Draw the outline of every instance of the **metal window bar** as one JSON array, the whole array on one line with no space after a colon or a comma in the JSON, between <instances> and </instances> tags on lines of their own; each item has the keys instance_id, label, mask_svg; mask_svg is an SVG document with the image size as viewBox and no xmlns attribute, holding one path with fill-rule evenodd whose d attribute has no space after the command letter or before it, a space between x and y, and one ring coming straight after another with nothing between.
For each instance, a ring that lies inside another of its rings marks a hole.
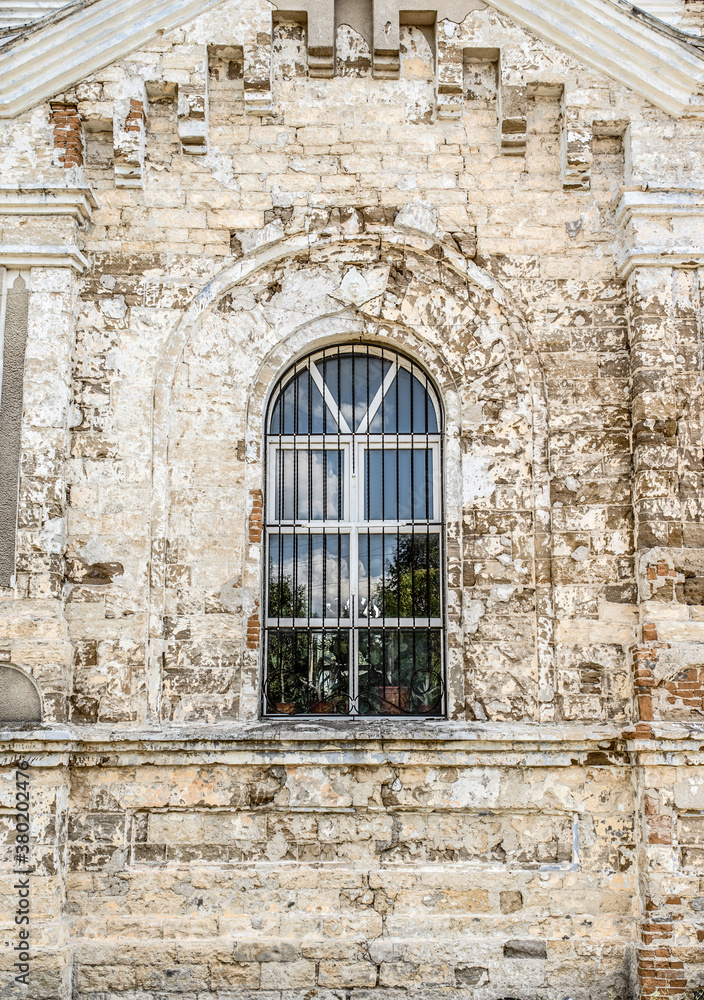
<instances>
[{"instance_id":1,"label":"metal window bar","mask_svg":"<svg viewBox=\"0 0 704 1000\"><path fill-rule=\"evenodd\" d=\"M299 362L281 379L272 397L267 428L266 468L274 477L273 505L267 497L265 512L266 590L264 712L270 715L381 715L440 716L444 710L444 591L442 521L442 424L439 403L425 371L394 349L357 344L325 349ZM300 377L307 378L305 428L302 421ZM322 405L322 434L316 434L314 407ZM337 509L331 517L329 490L335 478ZM352 378L342 398L342 362ZM307 520L302 520L302 483L308 488L304 504ZM273 571L276 579L276 608L271 607ZM274 535L277 547L276 567L270 561ZM351 400L351 427L342 412ZM293 579L286 579L287 550ZM329 598L337 590L335 612ZM365 594L359 574L363 563ZM358 405L366 408L359 421ZM314 403L316 388L321 404Z\"/></svg>"}]
</instances>

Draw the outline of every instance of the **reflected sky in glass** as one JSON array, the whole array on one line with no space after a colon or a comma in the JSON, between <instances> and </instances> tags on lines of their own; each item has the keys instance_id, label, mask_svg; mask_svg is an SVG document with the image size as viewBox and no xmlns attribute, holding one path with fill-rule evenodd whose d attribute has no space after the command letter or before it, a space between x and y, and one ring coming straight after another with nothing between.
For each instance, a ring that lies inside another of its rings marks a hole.
<instances>
[{"instance_id":1,"label":"reflected sky in glass","mask_svg":"<svg viewBox=\"0 0 704 1000\"><path fill-rule=\"evenodd\" d=\"M269 585L268 618L348 618L350 613L349 587L349 535L325 534L272 534L269 538Z\"/></svg>"},{"instance_id":2,"label":"reflected sky in glass","mask_svg":"<svg viewBox=\"0 0 704 1000\"><path fill-rule=\"evenodd\" d=\"M359 535L359 614L361 618L431 618L440 616L439 537L438 533L430 534L365 533Z\"/></svg>"},{"instance_id":3,"label":"reflected sky in glass","mask_svg":"<svg viewBox=\"0 0 704 1000\"><path fill-rule=\"evenodd\" d=\"M365 452L364 520L425 520L434 518L433 485L433 452L429 449L370 449Z\"/></svg>"},{"instance_id":4,"label":"reflected sky in glass","mask_svg":"<svg viewBox=\"0 0 704 1000\"><path fill-rule=\"evenodd\" d=\"M369 429L369 433L438 433L438 428L435 409L424 384L404 368L399 368L396 378L385 395L379 409L372 419Z\"/></svg>"},{"instance_id":5,"label":"reflected sky in glass","mask_svg":"<svg viewBox=\"0 0 704 1000\"><path fill-rule=\"evenodd\" d=\"M279 396L273 408L270 423L270 433L278 435L338 433L337 423L323 399L319 389L311 377L306 367L289 381Z\"/></svg>"},{"instance_id":6,"label":"reflected sky in glass","mask_svg":"<svg viewBox=\"0 0 704 1000\"><path fill-rule=\"evenodd\" d=\"M322 450L282 449L276 452L275 520L294 521L305 520L341 520L343 515L343 502L342 479L344 472L344 456L341 450Z\"/></svg>"},{"instance_id":7,"label":"reflected sky in glass","mask_svg":"<svg viewBox=\"0 0 704 1000\"><path fill-rule=\"evenodd\" d=\"M391 359L363 353L343 353L319 358L312 362L313 374L306 366L288 380L272 407L268 433L276 435L315 434L337 434L345 428L338 428L334 406L339 407L349 430L357 432L392 366ZM425 381L404 367L399 367L369 425L365 430L369 433L433 434L439 431L435 407ZM332 409L324 399L314 377L316 368L333 401Z\"/></svg>"}]
</instances>

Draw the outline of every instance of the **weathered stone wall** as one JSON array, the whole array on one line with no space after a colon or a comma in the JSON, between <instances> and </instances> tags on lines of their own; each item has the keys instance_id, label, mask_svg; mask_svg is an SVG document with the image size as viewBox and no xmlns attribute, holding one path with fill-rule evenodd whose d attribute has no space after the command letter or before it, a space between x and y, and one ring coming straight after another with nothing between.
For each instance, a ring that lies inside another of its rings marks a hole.
<instances>
[{"instance_id":1,"label":"weathered stone wall","mask_svg":"<svg viewBox=\"0 0 704 1000\"><path fill-rule=\"evenodd\" d=\"M41 186L32 211L0 210L2 240L29 290L16 582L2 591L2 657L35 679L43 697L43 726L5 734L6 762L22 752L32 766L36 955L31 996L37 1000L142 1000L164 996L326 1000L550 996L677 995L702 984L702 714L704 710L701 378L702 124L696 117L675 119L477 2L462 22L400 24L397 50L376 44L368 17L339 8L334 53L311 5L307 22L259 3L227 2L0 127L0 167L18 189ZM352 341L394 345L411 354L437 385L444 407L448 721L319 722L260 719L263 423L269 391L287 364L322 344ZM8 825L3 890L11 901L12 836ZM344 291L351 268L363 292Z\"/></svg>"},{"instance_id":2,"label":"weathered stone wall","mask_svg":"<svg viewBox=\"0 0 704 1000\"><path fill-rule=\"evenodd\" d=\"M285 991L296 998L317 987L333 991L377 988L382 997L399 996L395 991L437 987L439 995L460 996L473 987L481 997L570 987L588 996L598 974L605 996L610 988L622 996L628 991L634 904L632 788L627 767L586 767L578 762L561 768L523 758L499 767L487 760L445 762L443 752L425 750L397 763L360 763L330 766L318 752L301 764L174 764L165 778L161 767L81 768L75 773L72 854L75 870L67 884L77 951L76 982L80 998L102 994L108 977L114 990L179 991Z\"/></svg>"}]
</instances>

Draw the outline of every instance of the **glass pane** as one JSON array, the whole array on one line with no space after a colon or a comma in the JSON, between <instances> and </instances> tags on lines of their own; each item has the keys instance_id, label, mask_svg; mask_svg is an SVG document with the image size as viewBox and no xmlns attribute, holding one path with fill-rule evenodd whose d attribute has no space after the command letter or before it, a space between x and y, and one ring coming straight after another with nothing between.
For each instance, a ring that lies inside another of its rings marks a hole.
<instances>
[{"instance_id":1,"label":"glass pane","mask_svg":"<svg viewBox=\"0 0 704 1000\"><path fill-rule=\"evenodd\" d=\"M269 580L267 617L272 618L348 618L350 613L349 588L349 535L325 534L270 534L269 539Z\"/></svg>"},{"instance_id":2,"label":"glass pane","mask_svg":"<svg viewBox=\"0 0 704 1000\"><path fill-rule=\"evenodd\" d=\"M392 361L364 353L351 353L319 360L316 363L325 383L338 405L349 427L354 431L358 428L391 365Z\"/></svg>"},{"instance_id":3,"label":"glass pane","mask_svg":"<svg viewBox=\"0 0 704 1000\"><path fill-rule=\"evenodd\" d=\"M430 715L440 714L442 707L441 658L441 633L439 629L361 629L359 633L359 709L361 715Z\"/></svg>"},{"instance_id":4,"label":"glass pane","mask_svg":"<svg viewBox=\"0 0 704 1000\"><path fill-rule=\"evenodd\" d=\"M417 377L404 368L399 368L397 375L383 399L382 404L371 422L370 433L438 433L438 426L434 405L424 383Z\"/></svg>"},{"instance_id":5,"label":"glass pane","mask_svg":"<svg viewBox=\"0 0 704 1000\"><path fill-rule=\"evenodd\" d=\"M304 713L323 714L349 714L349 630L269 629L267 633L267 669L266 702L268 712L291 715Z\"/></svg>"},{"instance_id":6,"label":"glass pane","mask_svg":"<svg viewBox=\"0 0 704 1000\"><path fill-rule=\"evenodd\" d=\"M440 618L440 567L438 534L424 534L371 533L359 535L359 615L364 618Z\"/></svg>"},{"instance_id":7,"label":"glass pane","mask_svg":"<svg viewBox=\"0 0 704 1000\"><path fill-rule=\"evenodd\" d=\"M324 402L320 392L311 377L307 368L304 368L288 382L279 395L273 408L270 422L269 433L279 435L338 433L336 420Z\"/></svg>"},{"instance_id":8,"label":"glass pane","mask_svg":"<svg viewBox=\"0 0 704 1000\"><path fill-rule=\"evenodd\" d=\"M344 461L343 452L338 450L325 450L287 449L281 448L275 454L275 469L276 475L274 520L294 521L327 520L340 520L343 516L343 498L342 479L344 472Z\"/></svg>"},{"instance_id":9,"label":"glass pane","mask_svg":"<svg viewBox=\"0 0 704 1000\"><path fill-rule=\"evenodd\" d=\"M365 452L365 472L364 497L365 520L419 520L434 519L433 484L433 455L430 449L410 449L370 449Z\"/></svg>"}]
</instances>

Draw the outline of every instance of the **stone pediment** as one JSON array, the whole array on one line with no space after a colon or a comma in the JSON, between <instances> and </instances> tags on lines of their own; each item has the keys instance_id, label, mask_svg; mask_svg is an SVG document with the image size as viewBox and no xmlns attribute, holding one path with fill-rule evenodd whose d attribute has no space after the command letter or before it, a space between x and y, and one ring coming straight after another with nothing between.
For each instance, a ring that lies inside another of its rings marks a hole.
<instances>
[{"instance_id":1,"label":"stone pediment","mask_svg":"<svg viewBox=\"0 0 704 1000\"><path fill-rule=\"evenodd\" d=\"M493 8L575 58L613 78L673 116L688 115L698 117L704 114L704 48L701 40L672 27L623 0L487 0ZM0 117L12 118L84 79L101 68L124 57L159 34L177 27L219 4L217 0L79 0L39 20L0 46ZM410 5L399 0L374 0L374 35L375 77L393 75L394 38L398 33L398 11ZM284 0L275 6L302 10L309 20L309 54L319 48L325 65L334 18L332 0ZM444 0L440 7L436 4L437 18L456 18L487 5L479 0Z\"/></svg>"}]
</instances>

